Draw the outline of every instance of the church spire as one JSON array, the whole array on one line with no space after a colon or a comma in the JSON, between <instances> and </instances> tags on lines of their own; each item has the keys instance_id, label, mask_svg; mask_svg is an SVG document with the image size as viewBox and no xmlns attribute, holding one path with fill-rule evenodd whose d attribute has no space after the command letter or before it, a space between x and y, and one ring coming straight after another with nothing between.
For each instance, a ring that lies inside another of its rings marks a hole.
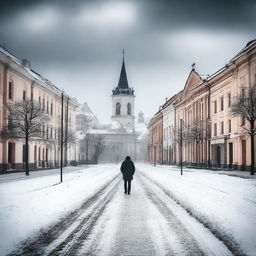
<instances>
[{"instance_id":1,"label":"church spire","mask_svg":"<svg viewBox=\"0 0 256 256\"><path fill-rule=\"evenodd\" d=\"M125 65L124 52L124 48L123 50L123 61L121 71L119 80L118 87L123 89L127 89L129 88L126 72Z\"/></svg>"},{"instance_id":2,"label":"church spire","mask_svg":"<svg viewBox=\"0 0 256 256\"><path fill-rule=\"evenodd\" d=\"M112 91L113 93L113 95L123 94L134 95L134 91L133 89L129 87L128 82L126 71L125 64L124 48L123 50L123 58L121 70L119 79L118 86Z\"/></svg>"}]
</instances>

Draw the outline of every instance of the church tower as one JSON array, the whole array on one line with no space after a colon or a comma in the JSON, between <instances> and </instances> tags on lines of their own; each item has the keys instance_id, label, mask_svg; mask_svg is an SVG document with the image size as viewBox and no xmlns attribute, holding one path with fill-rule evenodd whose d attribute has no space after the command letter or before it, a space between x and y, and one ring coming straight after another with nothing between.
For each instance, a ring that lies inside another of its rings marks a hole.
<instances>
[{"instance_id":1,"label":"church tower","mask_svg":"<svg viewBox=\"0 0 256 256\"><path fill-rule=\"evenodd\" d=\"M112 120L118 122L121 126L121 127L130 131L134 131L134 122L135 118L134 113L134 98L135 100L134 92L133 88L130 88L128 84L127 76L125 66L124 55L124 51L123 53L123 61L120 76L118 85L112 92Z\"/></svg>"}]
</instances>

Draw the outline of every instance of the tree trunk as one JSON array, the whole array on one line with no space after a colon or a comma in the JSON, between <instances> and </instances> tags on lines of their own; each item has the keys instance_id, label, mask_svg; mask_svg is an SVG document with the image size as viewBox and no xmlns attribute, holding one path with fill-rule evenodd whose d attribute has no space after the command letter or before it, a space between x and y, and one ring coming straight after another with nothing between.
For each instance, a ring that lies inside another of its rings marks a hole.
<instances>
[{"instance_id":1,"label":"tree trunk","mask_svg":"<svg viewBox=\"0 0 256 256\"><path fill-rule=\"evenodd\" d=\"M254 168L255 170L254 164L255 160L254 155L254 121L251 121L250 124L250 129L251 145L251 175L254 175Z\"/></svg>"},{"instance_id":2,"label":"tree trunk","mask_svg":"<svg viewBox=\"0 0 256 256\"><path fill-rule=\"evenodd\" d=\"M25 159L26 163L25 161L26 170L26 174L28 177L29 173L29 154L28 150L29 152L28 147L28 134L26 134L25 143Z\"/></svg>"}]
</instances>

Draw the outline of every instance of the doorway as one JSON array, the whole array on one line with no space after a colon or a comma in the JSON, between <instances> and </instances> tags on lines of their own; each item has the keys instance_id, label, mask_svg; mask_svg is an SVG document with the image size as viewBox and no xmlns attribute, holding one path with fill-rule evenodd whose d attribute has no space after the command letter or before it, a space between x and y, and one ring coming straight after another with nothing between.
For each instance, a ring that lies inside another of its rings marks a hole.
<instances>
[{"instance_id":1,"label":"doorway","mask_svg":"<svg viewBox=\"0 0 256 256\"><path fill-rule=\"evenodd\" d=\"M232 167L233 163L233 143L229 143L229 166Z\"/></svg>"},{"instance_id":2,"label":"doorway","mask_svg":"<svg viewBox=\"0 0 256 256\"><path fill-rule=\"evenodd\" d=\"M217 167L221 167L221 147L219 146L217 146L216 151L216 159Z\"/></svg>"},{"instance_id":3,"label":"doorway","mask_svg":"<svg viewBox=\"0 0 256 256\"><path fill-rule=\"evenodd\" d=\"M15 143L13 143L9 142L8 145L8 163L10 164L14 164L15 160Z\"/></svg>"},{"instance_id":4,"label":"doorway","mask_svg":"<svg viewBox=\"0 0 256 256\"><path fill-rule=\"evenodd\" d=\"M242 168L245 168L246 164L246 140L242 140Z\"/></svg>"}]
</instances>

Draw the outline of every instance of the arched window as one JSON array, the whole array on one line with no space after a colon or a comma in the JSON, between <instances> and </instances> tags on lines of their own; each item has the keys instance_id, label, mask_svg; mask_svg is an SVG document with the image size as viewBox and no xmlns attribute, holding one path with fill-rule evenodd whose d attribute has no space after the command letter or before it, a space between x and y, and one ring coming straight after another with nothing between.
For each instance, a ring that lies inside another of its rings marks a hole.
<instances>
[{"instance_id":1,"label":"arched window","mask_svg":"<svg viewBox=\"0 0 256 256\"><path fill-rule=\"evenodd\" d=\"M131 104L129 102L127 105L127 115L131 115Z\"/></svg>"},{"instance_id":2,"label":"arched window","mask_svg":"<svg viewBox=\"0 0 256 256\"><path fill-rule=\"evenodd\" d=\"M118 102L116 105L116 115L120 115L121 113L121 104Z\"/></svg>"}]
</instances>

